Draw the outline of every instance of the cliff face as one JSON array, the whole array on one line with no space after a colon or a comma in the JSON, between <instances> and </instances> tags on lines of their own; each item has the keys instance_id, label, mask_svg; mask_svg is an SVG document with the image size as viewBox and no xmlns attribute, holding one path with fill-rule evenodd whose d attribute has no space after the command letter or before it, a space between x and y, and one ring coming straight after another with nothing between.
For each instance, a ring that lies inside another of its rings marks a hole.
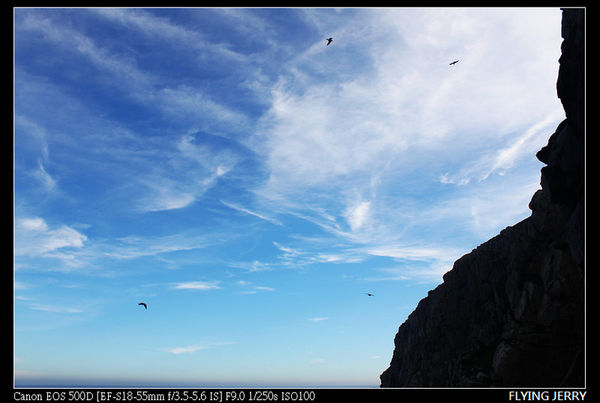
<instances>
[{"instance_id":1,"label":"cliff face","mask_svg":"<svg viewBox=\"0 0 600 403\"><path fill-rule=\"evenodd\" d=\"M390 366L381 376L381 387L438 386L522 386L526 387L583 386L584 378L584 113L584 10L565 9L562 18L562 42L557 92L566 113L566 118L551 136L547 145L537 153L538 159L547 165L541 171L541 189L534 194L529 206L532 211L531 216L495 236L455 262L452 270L445 274L443 283L429 293L400 327L394 339L395 347Z\"/></svg>"}]
</instances>

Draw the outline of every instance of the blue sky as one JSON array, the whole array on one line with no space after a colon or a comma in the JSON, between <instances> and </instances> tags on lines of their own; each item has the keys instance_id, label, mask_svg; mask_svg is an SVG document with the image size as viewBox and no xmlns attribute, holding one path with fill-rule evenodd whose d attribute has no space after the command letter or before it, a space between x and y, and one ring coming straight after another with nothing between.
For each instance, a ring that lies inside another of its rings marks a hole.
<instances>
[{"instance_id":1,"label":"blue sky","mask_svg":"<svg viewBox=\"0 0 600 403\"><path fill-rule=\"evenodd\" d=\"M503 229L530 215L528 203L539 184L541 163L534 157L564 116L555 88L560 52L560 10L556 8L422 8L350 8L54 9L18 8L14 10L14 352L15 385L308 386L375 386L390 362L396 329L458 259Z\"/></svg>"}]
</instances>

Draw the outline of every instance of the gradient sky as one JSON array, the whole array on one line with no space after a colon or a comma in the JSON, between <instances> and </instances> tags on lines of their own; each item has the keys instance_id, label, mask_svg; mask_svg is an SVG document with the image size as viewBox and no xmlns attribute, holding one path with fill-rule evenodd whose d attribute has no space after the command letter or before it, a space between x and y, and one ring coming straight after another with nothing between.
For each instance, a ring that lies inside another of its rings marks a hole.
<instances>
[{"instance_id":1,"label":"gradient sky","mask_svg":"<svg viewBox=\"0 0 600 403\"><path fill-rule=\"evenodd\" d=\"M14 10L14 357L15 385L310 386L375 386L391 359L396 329L458 259L503 229L530 215L528 203L539 184L541 163L534 157L565 115L555 90L561 41L559 9L365 8L48 9L18 8Z\"/></svg>"}]
</instances>

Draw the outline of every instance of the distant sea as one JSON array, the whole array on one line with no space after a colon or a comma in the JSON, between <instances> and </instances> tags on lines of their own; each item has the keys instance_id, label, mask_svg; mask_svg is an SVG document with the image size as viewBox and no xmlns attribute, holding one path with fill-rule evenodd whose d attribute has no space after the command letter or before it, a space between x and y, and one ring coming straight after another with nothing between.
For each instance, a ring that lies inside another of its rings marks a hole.
<instances>
[{"instance_id":1,"label":"distant sea","mask_svg":"<svg viewBox=\"0 0 600 403\"><path fill-rule=\"evenodd\" d=\"M88 388L95 389L100 389L104 388L109 389L378 389L380 385L287 385L251 384L221 384L213 383L199 384L185 383L179 384L155 382L102 382L55 380L40 380L28 379L26 380L17 380L13 383L15 388L49 389L49 388L72 389Z\"/></svg>"}]
</instances>

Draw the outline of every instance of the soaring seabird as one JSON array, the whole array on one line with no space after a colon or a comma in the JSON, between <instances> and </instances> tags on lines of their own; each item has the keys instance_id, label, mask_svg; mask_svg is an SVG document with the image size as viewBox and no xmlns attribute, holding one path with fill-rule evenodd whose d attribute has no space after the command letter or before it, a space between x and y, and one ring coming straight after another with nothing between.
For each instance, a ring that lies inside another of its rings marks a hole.
<instances>
[{"instance_id":1,"label":"soaring seabird","mask_svg":"<svg viewBox=\"0 0 600 403\"><path fill-rule=\"evenodd\" d=\"M368 296L374 296L374 294L370 293L364 293Z\"/></svg>"},{"instance_id":2,"label":"soaring seabird","mask_svg":"<svg viewBox=\"0 0 600 403\"><path fill-rule=\"evenodd\" d=\"M456 60L450 63L449 64L449 65L453 65L457 63L458 63L459 60Z\"/></svg>"},{"instance_id":3,"label":"soaring seabird","mask_svg":"<svg viewBox=\"0 0 600 403\"><path fill-rule=\"evenodd\" d=\"M327 46L331 45L330 44L333 40L333 38L331 37L326 39L328 42L327 41Z\"/></svg>"},{"instance_id":4,"label":"soaring seabird","mask_svg":"<svg viewBox=\"0 0 600 403\"><path fill-rule=\"evenodd\" d=\"M137 304L140 305L144 306L145 309L147 309L147 304L143 302L141 302Z\"/></svg>"}]
</instances>

